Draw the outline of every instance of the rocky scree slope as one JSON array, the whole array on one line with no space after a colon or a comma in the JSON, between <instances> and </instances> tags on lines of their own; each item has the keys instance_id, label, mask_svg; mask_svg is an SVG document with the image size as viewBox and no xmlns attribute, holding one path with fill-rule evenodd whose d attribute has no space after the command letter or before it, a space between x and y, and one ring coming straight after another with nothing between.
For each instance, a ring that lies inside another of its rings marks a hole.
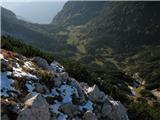
<instances>
[{"instance_id":1,"label":"rocky scree slope","mask_svg":"<svg viewBox=\"0 0 160 120\"><path fill-rule=\"evenodd\" d=\"M63 67L58 62L54 61L49 65L46 60L40 57L28 58L19 54L10 51L2 50L0 55L1 61L1 103L2 111L1 109L2 116L2 120L10 120L8 119L17 120L30 120L28 119L35 120L101 120L105 119L118 120L129 120L124 106L118 101L114 101L111 97L107 95L102 91L100 91L97 85L91 87L86 83L80 83L66 73Z\"/></svg>"}]
</instances>

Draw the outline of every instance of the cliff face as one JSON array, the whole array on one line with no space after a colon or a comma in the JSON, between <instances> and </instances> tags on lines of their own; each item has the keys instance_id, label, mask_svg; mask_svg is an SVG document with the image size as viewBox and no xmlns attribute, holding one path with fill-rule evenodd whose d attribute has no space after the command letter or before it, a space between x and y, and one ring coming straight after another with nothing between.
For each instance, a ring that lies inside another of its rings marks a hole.
<instances>
[{"instance_id":1,"label":"cliff face","mask_svg":"<svg viewBox=\"0 0 160 120\"><path fill-rule=\"evenodd\" d=\"M2 119L26 120L30 119L35 120L65 120L69 119L82 120L99 120L103 119L122 120L128 120L128 116L124 107L119 101L114 101L111 97L107 95L102 91L100 91L97 85L92 86L88 86L87 83L81 83L76 80L68 75L64 68L58 62L54 61L49 65L46 60L40 57L28 58L19 54L5 50L1 50L1 54L0 55L2 68L1 75L1 95L2 115Z\"/></svg>"}]
</instances>

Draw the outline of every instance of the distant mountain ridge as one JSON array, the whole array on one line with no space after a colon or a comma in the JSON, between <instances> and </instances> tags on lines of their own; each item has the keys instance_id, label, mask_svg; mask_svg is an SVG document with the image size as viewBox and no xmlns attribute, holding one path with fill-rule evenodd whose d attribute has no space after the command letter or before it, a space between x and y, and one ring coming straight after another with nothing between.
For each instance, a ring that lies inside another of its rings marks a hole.
<instances>
[{"instance_id":1,"label":"distant mountain ridge","mask_svg":"<svg viewBox=\"0 0 160 120\"><path fill-rule=\"evenodd\" d=\"M106 2L104 1L91 1L93 2L89 1L70 1L66 3L61 11L54 17L52 22L51 23L51 24L63 26L77 25L81 25L85 24L95 17L99 15L101 11L106 6Z\"/></svg>"},{"instance_id":2,"label":"distant mountain ridge","mask_svg":"<svg viewBox=\"0 0 160 120\"><path fill-rule=\"evenodd\" d=\"M16 15L13 12L2 7L1 6L2 17L1 21L2 25L1 28L2 26L2 35L9 35L22 40L27 43L34 44L32 45L37 44L40 42L44 42L43 41L42 39L51 40L48 36L42 35L44 34L37 32L39 31L34 30L37 26L35 25L22 20L17 19Z\"/></svg>"},{"instance_id":3,"label":"distant mountain ridge","mask_svg":"<svg viewBox=\"0 0 160 120\"><path fill-rule=\"evenodd\" d=\"M67 29L68 26L75 26L75 28L71 31L79 31L76 26L85 26L84 29L80 29L80 34L84 31L88 31L85 33L88 33L83 39L85 47L89 53L94 52L95 55L96 49L102 48L106 49L111 48L116 52L120 53L123 52L130 52L141 49L143 46L153 44L160 44L160 36L159 32L160 26L160 3L158 2L111 2L107 1L91 2L82 1L78 2L70 1L65 4L63 8L56 16L51 23L53 24ZM81 40L77 40L78 42Z\"/></svg>"},{"instance_id":4,"label":"distant mountain ridge","mask_svg":"<svg viewBox=\"0 0 160 120\"><path fill-rule=\"evenodd\" d=\"M91 21L89 27L90 31L89 35L94 39L90 42L88 47L90 48L100 41L102 42L96 47L99 47L105 45L112 48L118 52L129 52L137 49L142 47L146 45L156 44L160 44L160 33L159 35L160 27L160 2L108 2L108 4L105 8L100 15Z\"/></svg>"}]
</instances>

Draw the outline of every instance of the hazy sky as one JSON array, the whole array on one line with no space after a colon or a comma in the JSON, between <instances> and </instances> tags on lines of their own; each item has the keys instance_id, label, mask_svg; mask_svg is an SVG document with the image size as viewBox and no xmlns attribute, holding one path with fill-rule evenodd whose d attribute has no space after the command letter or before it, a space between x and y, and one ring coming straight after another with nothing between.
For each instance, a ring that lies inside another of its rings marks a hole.
<instances>
[{"instance_id":1,"label":"hazy sky","mask_svg":"<svg viewBox=\"0 0 160 120\"><path fill-rule=\"evenodd\" d=\"M18 16L22 17L22 18L34 23L41 23L43 24L50 23L54 16L61 10L63 6L66 1L66 0L35 0L6 0L2 0L2 6L9 9L15 13Z\"/></svg>"}]
</instances>

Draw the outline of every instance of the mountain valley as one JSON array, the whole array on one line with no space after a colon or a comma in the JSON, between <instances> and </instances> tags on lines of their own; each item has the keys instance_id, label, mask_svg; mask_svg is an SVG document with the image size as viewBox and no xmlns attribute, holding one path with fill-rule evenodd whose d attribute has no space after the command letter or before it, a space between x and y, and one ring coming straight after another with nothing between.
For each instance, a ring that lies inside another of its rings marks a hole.
<instances>
[{"instance_id":1,"label":"mountain valley","mask_svg":"<svg viewBox=\"0 0 160 120\"><path fill-rule=\"evenodd\" d=\"M160 2L122 2L100 1L94 1L90 2L82 1L67 1L63 8L53 19L51 23L46 25L30 23L22 20L19 20L13 12L1 7L2 15L2 25L1 48L8 51L11 51L16 54L21 54L29 58L29 59L38 56L46 59L49 64L55 60L61 63L67 73L77 81L87 83L91 87L96 84L95 88L110 96L115 100L120 101L124 106L128 115L125 119L105 117L96 114L97 120L128 120L126 119L135 120L159 120L160 118L158 114L160 111L160 35ZM74 118L63 115L68 119ZM58 120L64 120L62 119L54 118ZM38 95L39 98L43 97ZM78 118L74 120L79 120ZM67 84L68 80L65 84Z\"/></svg>"}]
</instances>

